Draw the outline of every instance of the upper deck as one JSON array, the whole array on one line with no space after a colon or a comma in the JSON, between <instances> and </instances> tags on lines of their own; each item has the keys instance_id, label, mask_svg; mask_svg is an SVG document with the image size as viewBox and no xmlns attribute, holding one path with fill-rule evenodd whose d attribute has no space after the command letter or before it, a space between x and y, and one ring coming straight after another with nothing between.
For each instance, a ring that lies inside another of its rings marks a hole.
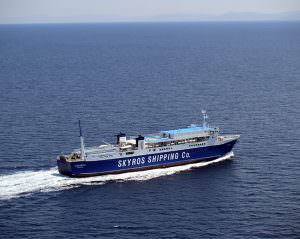
<instances>
[{"instance_id":1,"label":"upper deck","mask_svg":"<svg viewBox=\"0 0 300 239\"><path fill-rule=\"evenodd\" d=\"M188 126L190 127L176 129L168 130L161 131L157 134L145 136L145 143L155 143L170 142L170 141L186 139L196 137L203 137L208 136L213 132L218 131L218 128L214 128L210 127L195 125Z\"/></svg>"},{"instance_id":2,"label":"upper deck","mask_svg":"<svg viewBox=\"0 0 300 239\"><path fill-rule=\"evenodd\" d=\"M85 148L84 145L80 124L79 123L80 130L81 148L73 151L73 153L70 157L85 159L87 154L90 155L94 155L101 158L114 157L114 155L121 156L129 154L134 154L138 152L143 152L147 149L147 152L154 151L158 148L163 147L169 147L168 150L174 150L179 147L183 149L183 145L188 144L199 143L192 146L207 145L212 145L218 143L219 137L219 128L209 126L206 121L207 117L206 113L207 112L203 111L203 124L201 125L191 124L189 127L168 130L164 130L150 135L142 136L142 135L131 137L127 137L125 133L120 132L117 136L117 144L112 144L106 143L103 145L92 147Z\"/></svg>"},{"instance_id":3,"label":"upper deck","mask_svg":"<svg viewBox=\"0 0 300 239\"><path fill-rule=\"evenodd\" d=\"M184 128L175 129L163 131L160 132L167 134L186 134L191 133L204 131L209 129L209 128L201 126L195 125L191 125L190 127Z\"/></svg>"}]
</instances>

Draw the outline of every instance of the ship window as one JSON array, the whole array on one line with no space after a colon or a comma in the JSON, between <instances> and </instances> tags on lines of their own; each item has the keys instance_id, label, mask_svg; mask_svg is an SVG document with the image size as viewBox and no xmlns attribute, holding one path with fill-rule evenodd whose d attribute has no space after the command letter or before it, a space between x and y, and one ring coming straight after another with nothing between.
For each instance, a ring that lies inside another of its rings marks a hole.
<instances>
[{"instance_id":1,"label":"ship window","mask_svg":"<svg viewBox=\"0 0 300 239\"><path fill-rule=\"evenodd\" d=\"M134 152L126 152L126 155L134 154Z\"/></svg>"}]
</instances>

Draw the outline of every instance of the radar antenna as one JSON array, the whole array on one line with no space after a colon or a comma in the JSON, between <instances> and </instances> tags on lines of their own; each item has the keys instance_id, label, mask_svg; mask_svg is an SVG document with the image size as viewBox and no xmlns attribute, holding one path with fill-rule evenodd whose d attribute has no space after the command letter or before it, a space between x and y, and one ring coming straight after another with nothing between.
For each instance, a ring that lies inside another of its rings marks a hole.
<instances>
[{"instance_id":1,"label":"radar antenna","mask_svg":"<svg viewBox=\"0 0 300 239\"><path fill-rule=\"evenodd\" d=\"M202 111L203 119L203 128L208 128L208 124L206 120L208 119L208 116L206 110L202 110L201 113Z\"/></svg>"}]
</instances>

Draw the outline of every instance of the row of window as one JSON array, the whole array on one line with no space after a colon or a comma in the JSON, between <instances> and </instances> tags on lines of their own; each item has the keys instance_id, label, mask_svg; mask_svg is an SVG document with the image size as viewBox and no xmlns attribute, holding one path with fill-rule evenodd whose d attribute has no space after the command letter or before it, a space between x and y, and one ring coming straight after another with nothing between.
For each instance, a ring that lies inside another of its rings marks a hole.
<instances>
[{"instance_id":1,"label":"row of window","mask_svg":"<svg viewBox=\"0 0 300 239\"><path fill-rule=\"evenodd\" d=\"M134 151L128 151L130 152L125 152L126 155L130 155L134 154ZM124 154L120 153L118 154L121 156Z\"/></svg>"},{"instance_id":2,"label":"row of window","mask_svg":"<svg viewBox=\"0 0 300 239\"><path fill-rule=\"evenodd\" d=\"M161 151L173 149L170 147L166 147L168 148L160 148L159 150Z\"/></svg>"},{"instance_id":3,"label":"row of window","mask_svg":"<svg viewBox=\"0 0 300 239\"><path fill-rule=\"evenodd\" d=\"M150 143L146 143L146 144L148 148L152 148L155 147L153 148L168 146L178 145L183 144L196 142L200 142L207 141L209 137L209 136L205 137L197 137L183 140L179 140L167 142L163 142L154 144Z\"/></svg>"},{"instance_id":4,"label":"row of window","mask_svg":"<svg viewBox=\"0 0 300 239\"><path fill-rule=\"evenodd\" d=\"M148 149L149 147L149 152L154 151L152 152L156 151L156 148L165 146L169 146L183 144L188 143L199 142L207 141L209 137L196 137L198 138L193 138L185 140L180 140L169 142L164 142L156 144L152 144L146 143ZM161 151L170 150L173 148L169 147L164 147L166 148L160 148L157 150ZM197 146L201 146L205 145L205 142L204 143L200 143L191 145L189 145L190 147ZM135 153L132 151L128 152L126 152L126 155L131 155ZM119 154L122 156L122 153Z\"/></svg>"},{"instance_id":5,"label":"row of window","mask_svg":"<svg viewBox=\"0 0 300 239\"><path fill-rule=\"evenodd\" d=\"M191 147L198 146L202 146L206 144L204 143L200 143L198 144L188 145Z\"/></svg>"},{"instance_id":6,"label":"row of window","mask_svg":"<svg viewBox=\"0 0 300 239\"><path fill-rule=\"evenodd\" d=\"M167 147L165 148L161 148L157 149L157 150L162 151L169 150L173 149L171 147ZM149 152L154 151L152 152L156 151L156 149L156 148L152 149L149 149Z\"/></svg>"}]
</instances>

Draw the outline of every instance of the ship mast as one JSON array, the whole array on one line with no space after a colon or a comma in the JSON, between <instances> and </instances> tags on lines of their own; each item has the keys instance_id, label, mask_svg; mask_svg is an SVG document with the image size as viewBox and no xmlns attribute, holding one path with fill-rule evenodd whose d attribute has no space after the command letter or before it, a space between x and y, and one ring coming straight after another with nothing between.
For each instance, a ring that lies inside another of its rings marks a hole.
<instances>
[{"instance_id":1,"label":"ship mast","mask_svg":"<svg viewBox=\"0 0 300 239\"><path fill-rule=\"evenodd\" d=\"M85 160L85 152L84 139L82 134L82 130L80 122L80 121L79 119L79 123L80 137L80 145L81 143L80 147L81 145L80 149L81 155L81 160Z\"/></svg>"},{"instance_id":2,"label":"ship mast","mask_svg":"<svg viewBox=\"0 0 300 239\"><path fill-rule=\"evenodd\" d=\"M203 128L208 128L208 124L206 120L208 119L208 114L207 116L206 110L202 110L201 113L202 111L203 119Z\"/></svg>"}]
</instances>

